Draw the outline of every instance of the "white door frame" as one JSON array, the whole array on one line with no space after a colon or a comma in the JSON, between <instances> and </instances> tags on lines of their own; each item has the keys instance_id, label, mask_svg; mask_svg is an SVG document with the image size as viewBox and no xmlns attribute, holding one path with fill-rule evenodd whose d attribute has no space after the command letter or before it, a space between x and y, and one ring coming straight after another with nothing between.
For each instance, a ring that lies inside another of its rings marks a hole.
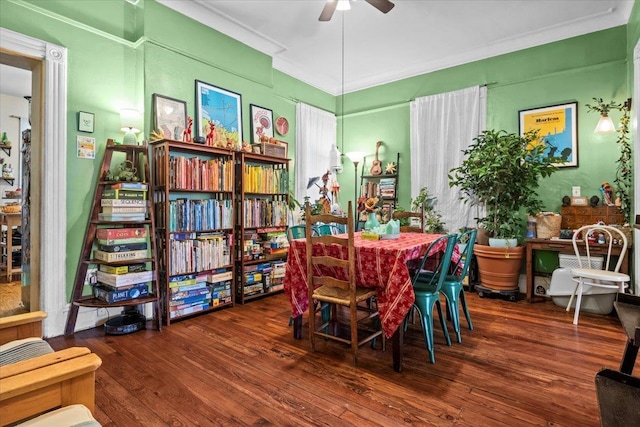
<instances>
[{"instance_id":1,"label":"white door frame","mask_svg":"<svg viewBox=\"0 0 640 427\"><path fill-rule=\"evenodd\" d=\"M41 126L40 149L41 161L39 214L31 217L39 219L40 237L37 243L39 264L38 273L40 288L40 309L46 311L48 316L44 323L44 337L51 337L63 334L66 321L67 296L66 265L66 217L67 103L67 49L63 47L24 35L4 28L0 28L0 50L7 54L40 60L44 63L42 79L42 101L32 108L40 108L41 114L33 115L41 118L39 122Z\"/></svg>"}]
</instances>

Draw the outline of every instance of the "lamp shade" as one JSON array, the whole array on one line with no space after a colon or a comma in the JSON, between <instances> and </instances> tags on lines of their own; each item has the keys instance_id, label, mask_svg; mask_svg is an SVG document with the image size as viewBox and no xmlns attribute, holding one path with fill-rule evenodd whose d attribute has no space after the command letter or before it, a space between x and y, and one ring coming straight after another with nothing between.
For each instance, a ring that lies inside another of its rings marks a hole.
<instances>
[{"instance_id":1,"label":"lamp shade","mask_svg":"<svg viewBox=\"0 0 640 427\"><path fill-rule=\"evenodd\" d=\"M131 132L136 133L140 132L141 128L141 114L138 110L132 109L120 109L121 127L121 131L126 132Z\"/></svg>"},{"instance_id":2,"label":"lamp shade","mask_svg":"<svg viewBox=\"0 0 640 427\"><path fill-rule=\"evenodd\" d=\"M594 133L599 134L605 134L612 133L616 131L615 126L611 118L607 115L602 115L595 129Z\"/></svg>"},{"instance_id":3,"label":"lamp shade","mask_svg":"<svg viewBox=\"0 0 640 427\"><path fill-rule=\"evenodd\" d=\"M362 162L366 154L366 153L358 151L354 151L356 152L350 152L346 153L346 156L354 163L358 163Z\"/></svg>"},{"instance_id":4,"label":"lamp shade","mask_svg":"<svg viewBox=\"0 0 640 427\"><path fill-rule=\"evenodd\" d=\"M329 159L330 163L330 169L334 170L337 169L341 169L341 165L340 152L338 149L336 144L332 144L330 151L330 155Z\"/></svg>"}]
</instances>

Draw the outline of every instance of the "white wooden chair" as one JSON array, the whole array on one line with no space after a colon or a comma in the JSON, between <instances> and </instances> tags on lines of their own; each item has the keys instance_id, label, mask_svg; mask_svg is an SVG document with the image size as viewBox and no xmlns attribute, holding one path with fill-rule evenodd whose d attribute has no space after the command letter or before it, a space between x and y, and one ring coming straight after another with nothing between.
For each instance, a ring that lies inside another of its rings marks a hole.
<instances>
[{"instance_id":1,"label":"white wooden chair","mask_svg":"<svg viewBox=\"0 0 640 427\"><path fill-rule=\"evenodd\" d=\"M578 324L579 311L583 292L590 286L615 290L623 294L631 279L628 275L619 272L625 257L627 246L627 240L625 234L620 230L614 227L596 224L582 227L575 231L572 240L574 249L580 268L572 268L571 272L576 285L567 305L566 311L570 310L574 297L576 297L575 312L573 322L574 326ZM607 251L603 269L592 268L590 239L593 245L593 238L598 246L606 245ZM614 242L622 246L622 250L614 269L610 272L610 264ZM586 260L582 259L580 248L586 255Z\"/></svg>"}]
</instances>

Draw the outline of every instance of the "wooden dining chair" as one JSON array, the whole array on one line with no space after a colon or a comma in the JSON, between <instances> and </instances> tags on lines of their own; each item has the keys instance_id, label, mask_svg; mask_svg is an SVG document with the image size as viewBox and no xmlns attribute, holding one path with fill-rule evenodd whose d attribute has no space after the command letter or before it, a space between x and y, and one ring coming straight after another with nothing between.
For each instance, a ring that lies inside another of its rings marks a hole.
<instances>
[{"instance_id":1,"label":"wooden dining chair","mask_svg":"<svg viewBox=\"0 0 640 427\"><path fill-rule=\"evenodd\" d=\"M410 225L400 225L400 232L405 232L424 233L424 208L422 208L417 212L408 212L404 211L398 212L393 212L393 219L401 220L404 219L408 219ZM419 223L419 226L414 225L413 218L416 218Z\"/></svg>"},{"instance_id":2,"label":"wooden dining chair","mask_svg":"<svg viewBox=\"0 0 640 427\"><path fill-rule=\"evenodd\" d=\"M434 328L433 307L436 307L444 335L448 346L452 345L448 332L445 318L443 316L440 301L440 291L446 278L450 265L452 256L457 240L456 234L442 236L430 244L421 262L420 266L413 276L412 280L412 284L414 288L415 300L414 307L419 311L426 346L429 352L429 356L431 363L435 363L434 346ZM435 268L427 273L423 273L423 269L428 259L434 256L435 247L444 243L446 246L444 252L439 258Z\"/></svg>"},{"instance_id":3,"label":"wooden dining chair","mask_svg":"<svg viewBox=\"0 0 640 427\"><path fill-rule=\"evenodd\" d=\"M373 309L357 305L362 302L366 302L376 295L375 288L365 288L356 286L356 277L353 216L350 201L346 217L339 217L328 214L312 215L308 203L305 207L306 229L307 238L306 243L307 269L309 307L314 307L315 302L331 304L330 317L316 326L316 317L312 310L309 311L309 325L311 348L315 352L316 336L350 345L352 352L354 366L357 362L358 347L382 336L378 312ZM346 225L347 237L338 237L334 235L313 236L311 232L313 226L318 222L342 224ZM348 326L337 317L337 306L347 307L349 311L348 336L343 326ZM324 244L321 253L313 254L313 244Z\"/></svg>"}]
</instances>

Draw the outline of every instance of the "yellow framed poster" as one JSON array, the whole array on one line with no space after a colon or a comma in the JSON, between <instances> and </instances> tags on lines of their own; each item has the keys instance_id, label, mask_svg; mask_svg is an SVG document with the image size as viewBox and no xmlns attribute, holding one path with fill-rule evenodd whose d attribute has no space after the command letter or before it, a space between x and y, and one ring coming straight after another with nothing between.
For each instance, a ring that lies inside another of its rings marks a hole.
<instances>
[{"instance_id":1,"label":"yellow framed poster","mask_svg":"<svg viewBox=\"0 0 640 427\"><path fill-rule=\"evenodd\" d=\"M546 145L545 154L550 157L560 157L564 161L555 165L559 167L578 167L577 120L577 102L569 103L519 111L519 129L522 136L528 131L533 130L537 130L539 134L539 139L535 143L542 143Z\"/></svg>"}]
</instances>

